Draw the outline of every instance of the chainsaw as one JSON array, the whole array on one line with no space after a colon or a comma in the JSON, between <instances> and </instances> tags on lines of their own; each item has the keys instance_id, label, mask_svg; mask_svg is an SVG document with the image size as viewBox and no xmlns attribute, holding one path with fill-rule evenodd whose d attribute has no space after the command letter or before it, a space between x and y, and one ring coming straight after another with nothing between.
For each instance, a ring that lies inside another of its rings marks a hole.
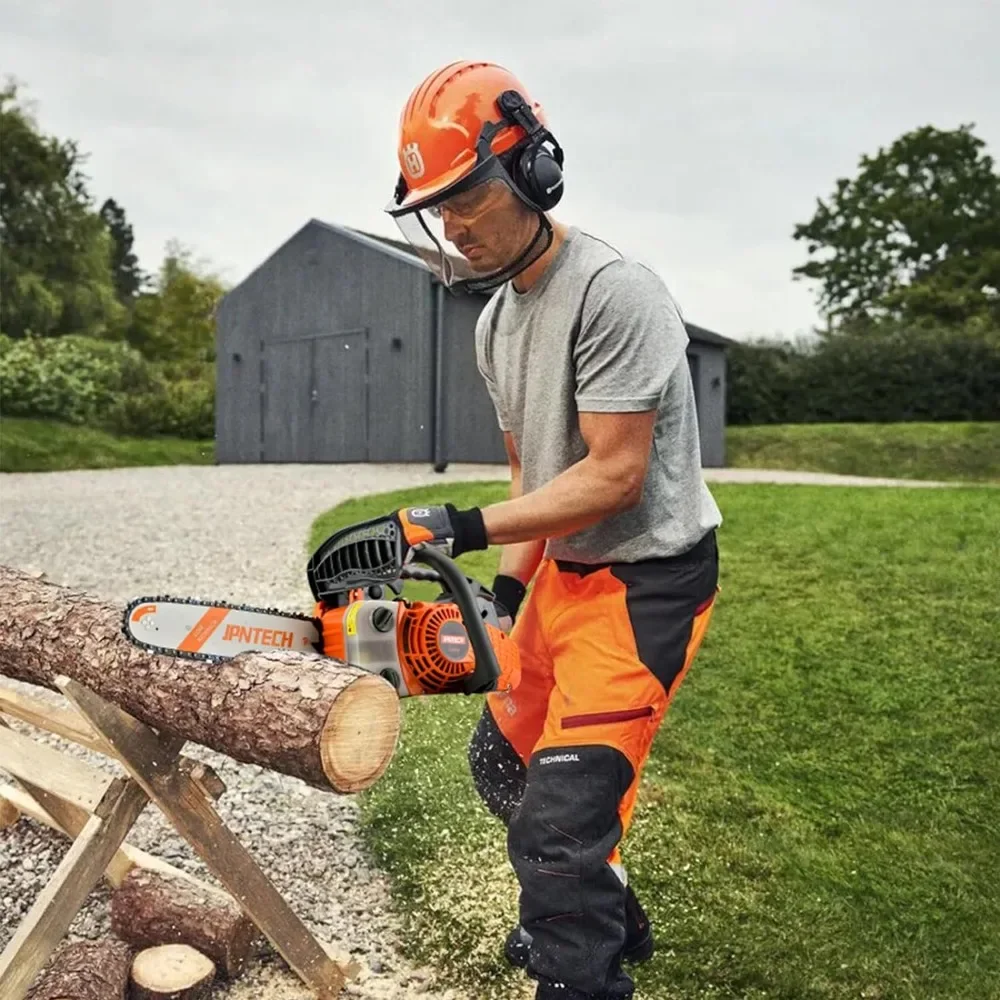
<instances>
[{"instance_id":1,"label":"chainsaw","mask_svg":"<svg viewBox=\"0 0 1000 1000\"><path fill-rule=\"evenodd\" d=\"M290 650L330 657L381 676L394 687L400 697L449 693L480 694L515 683L520 671L518 648L509 635L510 621L488 588L462 572L453 560L429 542L410 547L404 560L398 530L392 522L377 520L336 531L315 552L307 565L307 578L316 603L311 614L189 598L155 596L138 598L125 605L122 631L133 644L158 653L218 663L248 651ZM412 601L401 596L405 580L439 583L443 591L432 601Z\"/></svg>"}]
</instances>

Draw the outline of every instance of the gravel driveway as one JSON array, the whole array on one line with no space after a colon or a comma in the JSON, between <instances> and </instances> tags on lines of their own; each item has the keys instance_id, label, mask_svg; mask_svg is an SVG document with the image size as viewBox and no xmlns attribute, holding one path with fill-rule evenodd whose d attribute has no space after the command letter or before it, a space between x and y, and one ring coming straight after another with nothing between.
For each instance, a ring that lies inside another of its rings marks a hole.
<instances>
[{"instance_id":1,"label":"gravel driveway","mask_svg":"<svg viewBox=\"0 0 1000 1000\"><path fill-rule=\"evenodd\" d=\"M0 476L0 563L42 573L50 580L120 602L141 594L172 593L307 610L313 603L303 574L309 525L317 514L348 497L415 485L440 484L444 500L450 481L507 478L506 467L453 465L442 475L424 466L273 466L150 467L146 468ZM184 753L212 764L228 787L216 807L299 915L319 937L358 959L364 972L342 995L369 1000L405 1000L416 997L465 998L459 993L432 989L428 970L411 968L397 953L398 938L384 878L368 864L356 836L357 810L355 799L316 791L285 775L243 764L190 743ZM0 950L5 946L69 845L64 838L28 819L0 833ZM216 989L212 996L240 1000L305 1000L312 995L278 958L258 960L236 984ZM128 841L210 881L214 878L152 805L143 812ZM107 890L102 883L71 927L70 936L92 937L108 931ZM112 773L122 773L113 763L54 737L45 740ZM60 696L4 679L3 684L60 702ZM19 730L39 738L39 731L14 722Z\"/></svg>"}]
</instances>

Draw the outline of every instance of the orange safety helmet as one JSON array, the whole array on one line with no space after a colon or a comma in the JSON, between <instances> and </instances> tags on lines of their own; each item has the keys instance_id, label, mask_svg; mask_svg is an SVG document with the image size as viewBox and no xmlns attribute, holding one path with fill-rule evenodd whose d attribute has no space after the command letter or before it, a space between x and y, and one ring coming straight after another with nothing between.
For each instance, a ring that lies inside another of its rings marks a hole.
<instances>
[{"instance_id":1,"label":"orange safety helmet","mask_svg":"<svg viewBox=\"0 0 1000 1000\"><path fill-rule=\"evenodd\" d=\"M412 244L448 287L482 292L503 282L534 260L551 243L551 226L544 214L559 202L563 191L563 151L548 128L542 105L530 98L519 80L507 70L491 62L455 61L433 72L413 90L400 116L398 151L400 173L393 199L386 209ZM434 231L435 208L441 203L490 179L500 179L540 218L540 229L534 241L515 262L488 276L474 275L444 238ZM548 237L538 253L530 254L542 234Z\"/></svg>"}]
</instances>

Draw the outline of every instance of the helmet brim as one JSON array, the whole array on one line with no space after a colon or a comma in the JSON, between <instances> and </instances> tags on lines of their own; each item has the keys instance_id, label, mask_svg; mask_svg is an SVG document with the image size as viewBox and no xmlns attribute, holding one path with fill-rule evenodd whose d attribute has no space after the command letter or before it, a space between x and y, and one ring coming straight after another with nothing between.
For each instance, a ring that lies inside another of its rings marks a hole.
<instances>
[{"instance_id":1,"label":"helmet brim","mask_svg":"<svg viewBox=\"0 0 1000 1000\"><path fill-rule=\"evenodd\" d=\"M461 185L462 180L476 170L476 165L462 164L444 173L432 181L409 190L401 202L391 201L386 210L390 215L399 215L422 208L428 207L453 194L452 188Z\"/></svg>"}]
</instances>

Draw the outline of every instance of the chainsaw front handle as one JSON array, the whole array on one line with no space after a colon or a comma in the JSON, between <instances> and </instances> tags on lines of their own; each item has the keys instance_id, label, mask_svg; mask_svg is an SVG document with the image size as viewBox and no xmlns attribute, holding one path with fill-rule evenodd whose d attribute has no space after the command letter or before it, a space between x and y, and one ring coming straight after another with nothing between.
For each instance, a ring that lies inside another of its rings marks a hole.
<instances>
[{"instance_id":1,"label":"chainsaw front handle","mask_svg":"<svg viewBox=\"0 0 1000 1000\"><path fill-rule=\"evenodd\" d=\"M412 559L428 564L439 573L442 581L448 584L450 593L459 607L475 654L475 670L466 683L465 694L485 693L494 690L502 673L468 579L455 562L431 543L418 543L411 548Z\"/></svg>"}]
</instances>

